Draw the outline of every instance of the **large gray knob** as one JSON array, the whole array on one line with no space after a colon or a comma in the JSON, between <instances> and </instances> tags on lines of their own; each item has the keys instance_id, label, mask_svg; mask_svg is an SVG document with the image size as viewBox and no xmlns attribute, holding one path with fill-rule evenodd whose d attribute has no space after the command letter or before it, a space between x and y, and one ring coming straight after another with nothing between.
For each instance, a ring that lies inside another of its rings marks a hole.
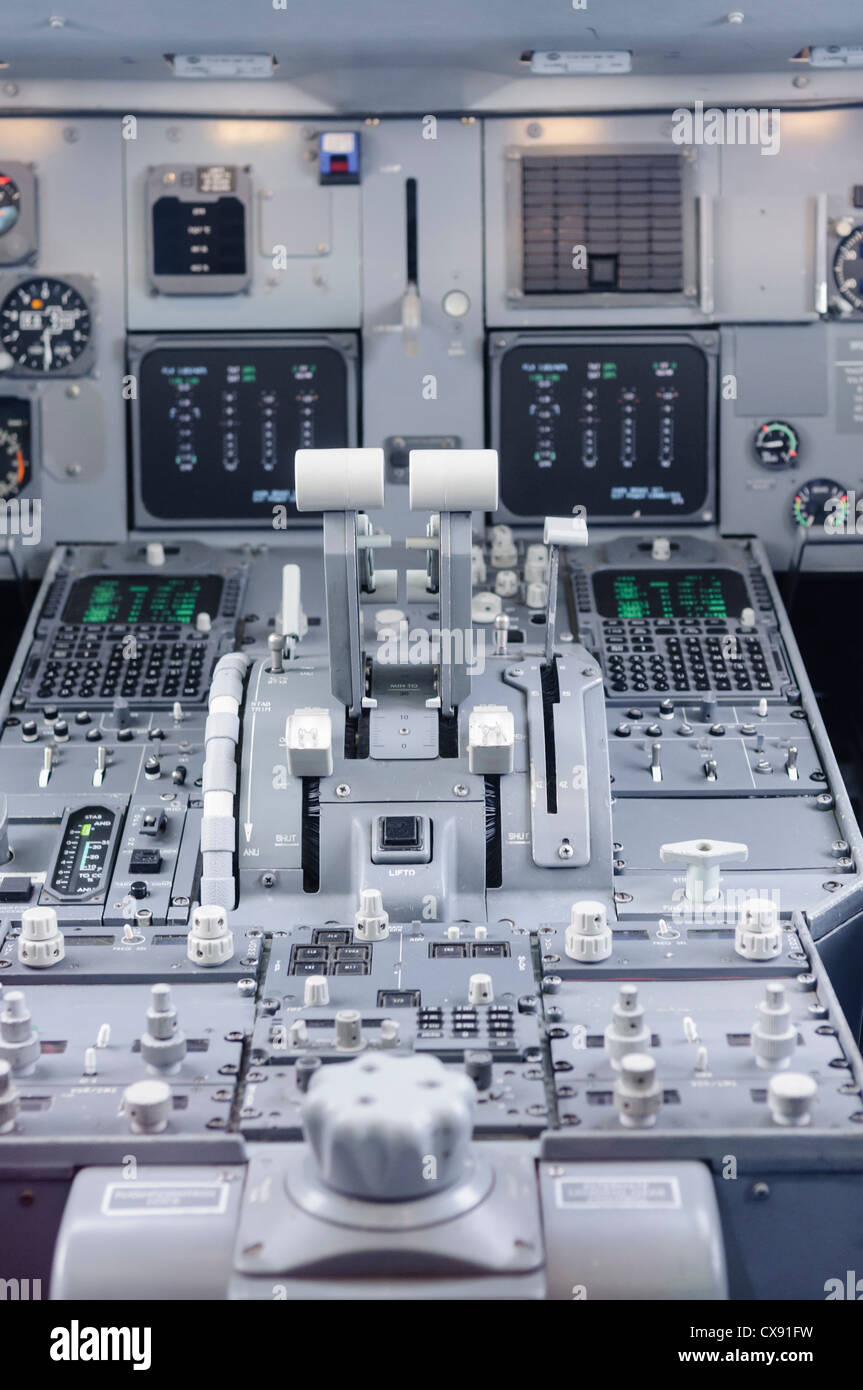
<instances>
[{"instance_id":1,"label":"large gray knob","mask_svg":"<svg viewBox=\"0 0 863 1390\"><path fill-rule=\"evenodd\" d=\"M476 1090L468 1077L430 1056L399 1057L384 1055L323 1067L313 1078L301 1110L304 1129L317 1160L325 1184L352 1197L368 1200L402 1201L425 1197L455 1183L463 1175L468 1161Z\"/></svg>"}]
</instances>

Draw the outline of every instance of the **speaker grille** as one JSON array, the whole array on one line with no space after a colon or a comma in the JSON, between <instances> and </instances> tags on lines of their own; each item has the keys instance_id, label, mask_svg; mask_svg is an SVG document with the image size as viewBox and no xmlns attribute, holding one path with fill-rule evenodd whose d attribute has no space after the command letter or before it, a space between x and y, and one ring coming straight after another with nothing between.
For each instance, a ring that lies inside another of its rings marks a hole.
<instances>
[{"instance_id":1,"label":"speaker grille","mask_svg":"<svg viewBox=\"0 0 863 1390\"><path fill-rule=\"evenodd\" d=\"M645 153L620 155L529 155L522 158L523 291L525 295L620 294L679 294L683 289L682 155Z\"/></svg>"}]
</instances>

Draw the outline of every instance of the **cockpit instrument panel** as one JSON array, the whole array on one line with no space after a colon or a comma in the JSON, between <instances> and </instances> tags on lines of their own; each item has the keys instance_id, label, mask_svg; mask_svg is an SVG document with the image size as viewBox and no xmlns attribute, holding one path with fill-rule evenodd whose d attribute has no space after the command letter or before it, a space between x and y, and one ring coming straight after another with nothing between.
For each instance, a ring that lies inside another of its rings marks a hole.
<instances>
[{"instance_id":1,"label":"cockpit instrument panel","mask_svg":"<svg viewBox=\"0 0 863 1390\"><path fill-rule=\"evenodd\" d=\"M248 171L239 167L223 164L200 166L159 166L151 170L147 180L148 274L153 289L162 294L183 295L235 294L247 289L251 279L250 247L252 186Z\"/></svg>"},{"instance_id":2,"label":"cockpit instrument panel","mask_svg":"<svg viewBox=\"0 0 863 1390\"><path fill-rule=\"evenodd\" d=\"M3 161L0 165L0 266L19 265L34 258L37 248L36 183L32 166L15 161Z\"/></svg>"},{"instance_id":3,"label":"cockpit instrument panel","mask_svg":"<svg viewBox=\"0 0 863 1390\"><path fill-rule=\"evenodd\" d=\"M182 337L135 338L130 340L130 369L138 379L138 396L133 405L133 448L136 524L273 525L279 508L284 518L296 517L293 460L296 449L338 447L353 442L355 426L354 339L349 335L241 337L202 334Z\"/></svg>"},{"instance_id":4,"label":"cockpit instrument panel","mask_svg":"<svg viewBox=\"0 0 863 1390\"><path fill-rule=\"evenodd\" d=\"M557 334L492 340L493 418L501 464L501 502L507 513L514 518L570 512L575 505L585 506L594 520L628 520L707 521L712 517L710 454L713 429L711 384L715 359L689 335L593 336Z\"/></svg>"}]
</instances>

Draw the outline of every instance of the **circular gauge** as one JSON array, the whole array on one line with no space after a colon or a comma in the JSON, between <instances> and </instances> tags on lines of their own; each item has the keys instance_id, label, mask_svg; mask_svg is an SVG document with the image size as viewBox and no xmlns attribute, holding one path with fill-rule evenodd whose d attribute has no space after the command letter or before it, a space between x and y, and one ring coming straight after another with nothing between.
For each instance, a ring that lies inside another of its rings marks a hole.
<instances>
[{"instance_id":1,"label":"circular gauge","mask_svg":"<svg viewBox=\"0 0 863 1390\"><path fill-rule=\"evenodd\" d=\"M0 237L9 232L18 221L20 213L20 191L14 181L7 175L0 171Z\"/></svg>"},{"instance_id":2,"label":"circular gauge","mask_svg":"<svg viewBox=\"0 0 863 1390\"><path fill-rule=\"evenodd\" d=\"M857 310L863 310L863 261L861 261L861 247L863 247L863 226L858 226L839 242L833 259L833 275L837 291L847 303Z\"/></svg>"},{"instance_id":3,"label":"circular gauge","mask_svg":"<svg viewBox=\"0 0 863 1390\"><path fill-rule=\"evenodd\" d=\"M841 530L847 517L848 501L847 489L837 482L824 478L810 480L801 487L794 496L792 503L792 512L795 523L800 526L809 528L817 524L822 525L828 530Z\"/></svg>"},{"instance_id":4,"label":"circular gauge","mask_svg":"<svg viewBox=\"0 0 863 1390\"><path fill-rule=\"evenodd\" d=\"M799 453L799 438L793 427L781 421L774 421L760 425L754 438L754 448L759 461L765 468L778 469L789 467L793 464Z\"/></svg>"},{"instance_id":5,"label":"circular gauge","mask_svg":"<svg viewBox=\"0 0 863 1390\"><path fill-rule=\"evenodd\" d=\"M66 282L50 278L37 277L17 284L0 305L0 343L18 365L42 374L59 372L70 366L85 350L90 340L91 326L89 309L80 293Z\"/></svg>"},{"instance_id":6,"label":"circular gauge","mask_svg":"<svg viewBox=\"0 0 863 1390\"><path fill-rule=\"evenodd\" d=\"M0 502L14 498L29 481L31 465L31 407L29 402L11 397L0 397Z\"/></svg>"}]
</instances>

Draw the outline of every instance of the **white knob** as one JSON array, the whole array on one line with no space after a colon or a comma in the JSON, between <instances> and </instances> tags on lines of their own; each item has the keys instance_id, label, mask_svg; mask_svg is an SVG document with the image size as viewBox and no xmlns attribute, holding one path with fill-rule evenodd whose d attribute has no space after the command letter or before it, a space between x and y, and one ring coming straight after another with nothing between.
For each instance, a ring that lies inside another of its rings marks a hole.
<instances>
[{"instance_id":1,"label":"white knob","mask_svg":"<svg viewBox=\"0 0 863 1390\"><path fill-rule=\"evenodd\" d=\"M149 542L146 547L146 564L152 567L162 567L165 563L165 552L163 544L158 542Z\"/></svg>"},{"instance_id":2,"label":"white knob","mask_svg":"<svg viewBox=\"0 0 863 1390\"><path fill-rule=\"evenodd\" d=\"M548 551L545 545L537 543L527 546L524 567L524 577L527 582L547 580L549 571L549 558Z\"/></svg>"},{"instance_id":3,"label":"white knob","mask_svg":"<svg viewBox=\"0 0 863 1390\"><path fill-rule=\"evenodd\" d=\"M751 1041L757 1064L763 1068L783 1068L788 1066L789 1060L797 1046L797 1030L791 1019L791 1012L783 985L777 982L767 984L765 996L759 1007L759 1016L751 1030Z\"/></svg>"},{"instance_id":4,"label":"white knob","mask_svg":"<svg viewBox=\"0 0 863 1390\"><path fill-rule=\"evenodd\" d=\"M132 1133L149 1134L162 1132L166 1129L172 1106L172 1095L170 1087L167 1082L153 1079L136 1082L126 1088L123 1098L123 1108L128 1118Z\"/></svg>"},{"instance_id":5,"label":"white knob","mask_svg":"<svg viewBox=\"0 0 863 1390\"><path fill-rule=\"evenodd\" d=\"M620 1075L614 1085L614 1102L621 1124L628 1128L654 1126L662 1103L662 1093L656 1074L656 1063L653 1057L643 1053L633 1053L624 1057L620 1064Z\"/></svg>"},{"instance_id":6,"label":"white knob","mask_svg":"<svg viewBox=\"0 0 863 1390\"><path fill-rule=\"evenodd\" d=\"M605 905L600 901L582 900L573 904L571 910L571 921L565 936L565 952L568 957L583 963L600 961L610 957L613 947L612 932L608 925Z\"/></svg>"},{"instance_id":7,"label":"white knob","mask_svg":"<svg viewBox=\"0 0 863 1390\"><path fill-rule=\"evenodd\" d=\"M355 935L359 940L372 942L385 939L389 932L389 917L383 906L382 895L378 889L364 889L360 896L360 909L355 915Z\"/></svg>"},{"instance_id":8,"label":"white knob","mask_svg":"<svg viewBox=\"0 0 863 1390\"><path fill-rule=\"evenodd\" d=\"M779 954L782 947L782 929L777 906L772 900L764 898L751 900L743 906L735 931L735 951L744 958L752 960L768 960Z\"/></svg>"},{"instance_id":9,"label":"white knob","mask_svg":"<svg viewBox=\"0 0 863 1390\"><path fill-rule=\"evenodd\" d=\"M327 977L320 975L306 977L304 987L304 1007L317 1007L326 1006L329 1002L329 994Z\"/></svg>"},{"instance_id":10,"label":"white knob","mask_svg":"<svg viewBox=\"0 0 863 1390\"><path fill-rule=\"evenodd\" d=\"M146 1016L146 1029L140 1039L140 1053L143 1060L150 1069L157 1072L170 1073L178 1071L186 1055L187 1041L183 1030L179 1027L177 1011L172 999L170 986L163 983L152 986L150 1003Z\"/></svg>"},{"instance_id":11,"label":"white knob","mask_svg":"<svg viewBox=\"0 0 863 1390\"><path fill-rule=\"evenodd\" d=\"M187 955L190 961L205 967L220 965L231 959L234 953L234 938L227 925L227 914L224 908L214 905L202 905L193 911L191 927L187 937Z\"/></svg>"},{"instance_id":12,"label":"white knob","mask_svg":"<svg viewBox=\"0 0 863 1390\"><path fill-rule=\"evenodd\" d=\"M543 581L535 581L527 585L526 596L526 606L531 609L538 610L543 609L547 606L548 600L548 585Z\"/></svg>"},{"instance_id":13,"label":"white knob","mask_svg":"<svg viewBox=\"0 0 863 1390\"><path fill-rule=\"evenodd\" d=\"M502 600L498 594L485 591L480 591L473 595L471 603L471 615L473 623L492 623L494 619L502 610Z\"/></svg>"},{"instance_id":14,"label":"white knob","mask_svg":"<svg viewBox=\"0 0 863 1390\"><path fill-rule=\"evenodd\" d=\"M613 1066L619 1069L622 1058L631 1053L643 1053L651 1044L651 1033L644 1020L644 1011L638 1000L637 986L627 984L620 987L618 999L613 1008L611 1022L605 1030L605 1050Z\"/></svg>"},{"instance_id":15,"label":"white knob","mask_svg":"<svg viewBox=\"0 0 863 1390\"><path fill-rule=\"evenodd\" d=\"M355 1051L364 1045L362 1033L362 1020L361 1013L356 1010L341 1010L336 1013L334 1022L336 1047L340 1050L348 1050Z\"/></svg>"},{"instance_id":16,"label":"white knob","mask_svg":"<svg viewBox=\"0 0 863 1390\"><path fill-rule=\"evenodd\" d=\"M751 607L747 607L742 610L740 619L742 627L747 628L754 627L756 619L754 610Z\"/></svg>"},{"instance_id":17,"label":"white knob","mask_svg":"<svg viewBox=\"0 0 863 1390\"><path fill-rule=\"evenodd\" d=\"M446 938L450 941L459 941L461 938L461 930L459 925L451 925L446 928Z\"/></svg>"},{"instance_id":18,"label":"white knob","mask_svg":"<svg viewBox=\"0 0 863 1390\"><path fill-rule=\"evenodd\" d=\"M469 981L468 998L470 1005L477 1005L490 1004L494 998L493 982L490 975L483 973L472 974Z\"/></svg>"},{"instance_id":19,"label":"white knob","mask_svg":"<svg viewBox=\"0 0 863 1390\"><path fill-rule=\"evenodd\" d=\"M41 1054L41 1044L23 993L17 990L5 993L0 1004L0 1059L8 1062L13 1071L22 1075L29 1075L34 1071Z\"/></svg>"},{"instance_id":20,"label":"white knob","mask_svg":"<svg viewBox=\"0 0 863 1390\"><path fill-rule=\"evenodd\" d=\"M657 537L652 541L651 554L651 558L655 561L666 561L670 559L671 553L671 546L669 538Z\"/></svg>"},{"instance_id":21,"label":"white knob","mask_svg":"<svg viewBox=\"0 0 863 1390\"><path fill-rule=\"evenodd\" d=\"M22 914L22 925L18 943L18 958L20 963L35 969L48 968L63 959L65 954L65 941L58 925L56 910L48 906L39 906L26 909Z\"/></svg>"},{"instance_id":22,"label":"white knob","mask_svg":"<svg viewBox=\"0 0 863 1390\"><path fill-rule=\"evenodd\" d=\"M15 1085L10 1064L4 1060L0 1060L0 1134L9 1133L13 1130L20 1105L20 1097Z\"/></svg>"},{"instance_id":23,"label":"white knob","mask_svg":"<svg viewBox=\"0 0 863 1390\"><path fill-rule=\"evenodd\" d=\"M514 570L508 569L498 571L495 577L495 590L496 594L503 598L510 598L517 594L519 587L519 581L517 573Z\"/></svg>"},{"instance_id":24,"label":"white knob","mask_svg":"<svg viewBox=\"0 0 863 1390\"><path fill-rule=\"evenodd\" d=\"M398 1046L400 1039L400 1026L397 1020L389 1019L385 1019L381 1021L380 1032L380 1041L382 1047L393 1047Z\"/></svg>"},{"instance_id":25,"label":"white knob","mask_svg":"<svg viewBox=\"0 0 863 1390\"><path fill-rule=\"evenodd\" d=\"M379 640L398 636L401 624L406 623L407 619L405 613L401 610L393 608L376 610L374 617L375 631Z\"/></svg>"},{"instance_id":26,"label":"white knob","mask_svg":"<svg viewBox=\"0 0 863 1390\"><path fill-rule=\"evenodd\" d=\"M302 1120L306 1137L314 1152L324 1184L357 1199L393 1202L426 1198L461 1179L468 1165L476 1090L468 1076L427 1055L401 1056L382 1051L358 1059L320 1068L311 1081L302 1106Z\"/></svg>"},{"instance_id":27,"label":"white knob","mask_svg":"<svg viewBox=\"0 0 863 1390\"><path fill-rule=\"evenodd\" d=\"M491 562L494 569L512 569L517 563L518 555L511 528L503 524L493 526L491 533Z\"/></svg>"},{"instance_id":28,"label":"white knob","mask_svg":"<svg viewBox=\"0 0 863 1390\"><path fill-rule=\"evenodd\" d=\"M484 583L486 579L487 572L483 549L479 544L472 547L471 566L471 578L472 586L475 587Z\"/></svg>"},{"instance_id":29,"label":"white knob","mask_svg":"<svg viewBox=\"0 0 863 1390\"><path fill-rule=\"evenodd\" d=\"M786 1127L807 1125L811 1119L811 1112L817 1093L817 1083L811 1076L800 1073L785 1072L771 1077L768 1087L768 1104L773 1122Z\"/></svg>"},{"instance_id":30,"label":"white knob","mask_svg":"<svg viewBox=\"0 0 863 1390\"><path fill-rule=\"evenodd\" d=\"M687 865L685 896L688 901L699 906L716 900L720 895L720 865L723 860L747 860L748 848L745 844L715 840L700 839L664 844L660 846L660 857L663 862L681 862Z\"/></svg>"}]
</instances>

